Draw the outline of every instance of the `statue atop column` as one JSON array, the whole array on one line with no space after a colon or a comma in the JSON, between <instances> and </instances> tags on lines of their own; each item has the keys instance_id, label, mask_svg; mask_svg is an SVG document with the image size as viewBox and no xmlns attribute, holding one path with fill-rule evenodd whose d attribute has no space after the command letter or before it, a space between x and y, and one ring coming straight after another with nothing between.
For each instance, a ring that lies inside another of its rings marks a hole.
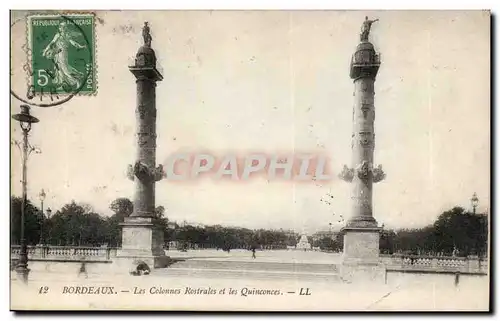
<instances>
[{"instance_id":1,"label":"statue atop column","mask_svg":"<svg viewBox=\"0 0 500 321\"><path fill-rule=\"evenodd\" d=\"M148 25L148 22L144 22L144 24L142 32L144 43L145 46L150 48L151 46L152 37L150 33L150 29Z\"/></svg>"},{"instance_id":2,"label":"statue atop column","mask_svg":"<svg viewBox=\"0 0 500 321\"><path fill-rule=\"evenodd\" d=\"M371 29L371 25L375 22L376 22L380 19L370 20L369 20L367 16L366 16L361 28L360 41L369 41L369 34Z\"/></svg>"}]
</instances>

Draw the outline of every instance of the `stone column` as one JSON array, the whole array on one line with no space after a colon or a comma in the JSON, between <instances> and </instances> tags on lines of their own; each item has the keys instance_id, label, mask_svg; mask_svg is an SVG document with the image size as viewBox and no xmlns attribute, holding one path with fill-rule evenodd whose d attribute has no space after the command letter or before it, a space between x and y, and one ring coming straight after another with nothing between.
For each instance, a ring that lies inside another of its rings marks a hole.
<instances>
[{"instance_id":1,"label":"stone column","mask_svg":"<svg viewBox=\"0 0 500 321\"><path fill-rule=\"evenodd\" d=\"M117 262L127 262L132 261L133 265L142 261L148 264L150 268L166 266L168 260L163 249L163 231L156 228L154 224L155 208L155 183L162 178L164 174L161 165L156 168L156 82L161 81L163 77L156 67L156 58L155 53L151 46L151 36L146 22L143 31L144 45L140 47L136 55L135 62L129 69L136 78L137 104L136 111L137 151L136 162L128 167L128 178L134 181L136 188L134 199L134 212L122 222L122 248L117 254Z\"/></svg>"},{"instance_id":2,"label":"stone column","mask_svg":"<svg viewBox=\"0 0 500 321\"><path fill-rule=\"evenodd\" d=\"M366 72L358 73L354 70L354 96L353 119L352 156L352 166L354 173L352 180L353 186L352 195L352 216L348 222L348 226L364 227L376 227L378 222L373 218L372 205L373 165L374 143L375 143L374 124L375 113L374 104L374 86L376 71ZM356 68L355 60L350 68Z\"/></svg>"},{"instance_id":3,"label":"stone column","mask_svg":"<svg viewBox=\"0 0 500 321\"><path fill-rule=\"evenodd\" d=\"M136 81L137 91L136 125L137 153L137 167L142 167L144 177L137 177L134 172L133 180L136 186L136 191L134 201L134 212L130 215L133 217L153 217L155 208L155 180L147 177L151 169L155 169L156 165L156 108L155 104L156 92L156 79L147 77L148 76L139 73Z\"/></svg>"},{"instance_id":4,"label":"stone column","mask_svg":"<svg viewBox=\"0 0 500 321\"><path fill-rule=\"evenodd\" d=\"M353 184L351 197L352 207L351 215L342 231L344 235L344 242L343 265L349 267L345 270L350 273L354 270L379 270L379 237L380 229L373 215L372 198L372 190L373 184L382 180L385 176L381 166L374 168L375 127L374 129L375 111L374 99L375 93L375 81L380 65L379 57L371 43L367 39L360 42L352 58L350 68L350 76L354 83L353 129L352 140L352 167L345 166L339 177ZM354 265L358 269L353 269Z\"/></svg>"}]
</instances>

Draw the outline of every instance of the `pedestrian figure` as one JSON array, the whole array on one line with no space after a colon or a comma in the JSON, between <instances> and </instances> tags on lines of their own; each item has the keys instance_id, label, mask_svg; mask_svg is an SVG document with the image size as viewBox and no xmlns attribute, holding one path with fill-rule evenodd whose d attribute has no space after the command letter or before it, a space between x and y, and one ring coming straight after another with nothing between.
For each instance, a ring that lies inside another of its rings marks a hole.
<instances>
[{"instance_id":1,"label":"pedestrian figure","mask_svg":"<svg viewBox=\"0 0 500 321\"><path fill-rule=\"evenodd\" d=\"M256 257L256 250L254 246L252 249L252 258L255 259Z\"/></svg>"},{"instance_id":2,"label":"pedestrian figure","mask_svg":"<svg viewBox=\"0 0 500 321\"><path fill-rule=\"evenodd\" d=\"M85 278L89 277L88 276L86 269L86 267L85 262L82 262L82 263L79 270L78 276L81 276L79 275L84 274Z\"/></svg>"}]
</instances>

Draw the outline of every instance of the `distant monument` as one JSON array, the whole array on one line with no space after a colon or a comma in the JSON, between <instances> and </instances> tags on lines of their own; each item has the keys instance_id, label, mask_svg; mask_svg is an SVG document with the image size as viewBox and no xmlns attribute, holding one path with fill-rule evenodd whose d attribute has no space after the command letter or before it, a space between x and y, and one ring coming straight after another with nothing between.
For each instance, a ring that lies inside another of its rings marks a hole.
<instances>
[{"instance_id":1,"label":"distant monument","mask_svg":"<svg viewBox=\"0 0 500 321\"><path fill-rule=\"evenodd\" d=\"M303 234L300 239L296 246L296 249L303 250L309 250L311 249L311 245L308 240L307 236L304 234Z\"/></svg>"},{"instance_id":2,"label":"distant monument","mask_svg":"<svg viewBox=\"0 0 500 321\"><path fill-rule=\"evenodd\" d=\"M136 188L133 213L122 222L122 247L117 253L117 261L132 261L133 265L142 265L146 264L151 268L163 267L167 265L168 259L163 249L163 231L154 226L155 200L155 183L163 178L164 174L161 165L156 168L156 83L164 78L157 69L155 52L151 47L151 41L150 28L146 22L143 29L143 39L144 43L137 52L134 65L128 67L136 79L136 87L137 93L136 110L137 134L136 132L137 156L136 162L128 167L128 178L134 181Z\"/></svg>"},{"instance_id":3,"label":"distant monument","mask_svg":"<svg viewBox=\"0 0 500 321\"><path fill-rule=\"evenodd\" d=\"M372 185L384 179L385 175L380 165L374 168L374 150L375 144L374 121L375 117L374 98L375 93L374 84L380 65L379 57L369 39L370 27L377 20L370 20L366 17L361 29L360 41L352 58L350 68L350 77L354 81L353 131L352 138L352 167L344 166L340 176L344 181L352 182L353 189L351 194L352 204L352 214L346 225L341 231L344 235L343 266L344 274L352 275L359 270L366 275L366 272L380 273L379 250L380 229L373 216L372 207Z\"/></svg>"}]
</instances>

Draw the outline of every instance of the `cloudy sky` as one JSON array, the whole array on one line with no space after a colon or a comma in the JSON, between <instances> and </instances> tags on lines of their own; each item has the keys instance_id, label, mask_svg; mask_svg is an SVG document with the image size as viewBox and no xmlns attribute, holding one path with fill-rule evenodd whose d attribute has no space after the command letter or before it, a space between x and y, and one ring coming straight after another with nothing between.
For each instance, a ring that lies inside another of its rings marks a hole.
<instances>
[{"instance_id":1,"label":"cloudy sky","mask_svg":"<svg viewBox=\"0 0 500 321\"><path fill-rule=\"evenodd\" d=\"M371 40L381 55L382 63L375 86L376 132L375 163L383 165L388 178L374 186L374 216L379 222L392 227L418 227L432 222L443 211L455 205L468 207L471 194L477 191L483 211L490 205L490 99L489 14L480 11L472 12L252 11L243 12L221 11L96 12L98 93L93 97L74 97L60 107L33 108L32 112L42 121L33 128L31 142L42 150L42 154L32 154L29 160L29 198L38 203L36 196L43 187L47 193L46 205L55 210L71 200L90 204L105 215L110 215L109 204L117 197L133 197L135 184L126 178L126 166L135 162L135 78L126 67L142 42L141 30L144 20L150 23L154 47L165 78L157 86L158 134L157 162L161 163L169 154L182 150L208 150L221 155L229 151L245 154L251 151L274 152L307 151L328 155L330 167L335 174L351 160L353 85L349 75L349 61L359 39L359 30L365 15L381 19L372 28ZM328 223L338 221L332 213L349 215L351 185L337 179L324 183L268 182L261 178L243 182L215 181L208 178L192 182L160 181L156 188L157 204L167 207L167 215L171 220L252 227L292 228L309 232L328 228ZM12 41L12 90L21 93L26 92L26 75L21 69L27 58L22 48L26 41L25 13L17 12L13 14ZM12 194L20 195L20 153L15 147L12 151ZM328 192L334 197L329 207L320 201ZM18 112L20 102L12 97L12 113ZM20 139L20 130L13 124L13 139Z\"/></svg>"}]
</instances>

